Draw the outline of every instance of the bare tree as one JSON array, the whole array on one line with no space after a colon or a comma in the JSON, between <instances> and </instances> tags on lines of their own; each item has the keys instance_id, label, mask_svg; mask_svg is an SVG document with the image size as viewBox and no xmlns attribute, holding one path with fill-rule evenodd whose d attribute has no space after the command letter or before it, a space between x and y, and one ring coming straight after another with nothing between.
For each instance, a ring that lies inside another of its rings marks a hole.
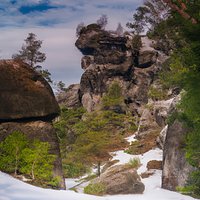
<instances>
[{"instance_id":1,"label":"bare tree","mask_svg":"<svg viewBox=\"0 0 200 200\"><path fill-rule=\"evenodd\" d=\"M108 21L107 15L103 14L97 21L96 23L103 29L105 29L106 25L107 25Z\"/></svg>"}]
</instances>

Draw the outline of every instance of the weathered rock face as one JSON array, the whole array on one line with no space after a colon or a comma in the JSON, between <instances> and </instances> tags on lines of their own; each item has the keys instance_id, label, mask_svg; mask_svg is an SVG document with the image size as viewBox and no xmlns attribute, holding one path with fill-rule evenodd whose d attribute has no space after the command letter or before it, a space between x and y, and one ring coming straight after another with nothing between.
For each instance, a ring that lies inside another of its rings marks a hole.
<instances>
[{"instance_id":1,"label":"weathered rock face","mask_svg":"<svg viewBox=\"0 0 200 200\"><path fill-rule=\"evenodd\" d=\"M166 133L161 131L166 125L167 124L166 120L169 113L171 109L171 104L173 104L173 102L174 98L170 98L172 99L157 101L153 101L149 102L143 110L140 118L139 127L137 132L137 136L139 137L143 137L142 136L154 133L160 133L157 140L161 148L163 145Z\"/></svg>"},{"instance_id":2,"label":"weathered rock face","mask_svg":"<svg viewBox=\"0 0 200 200\"><path fill-rule=\"evenodd\" d=\"M159 66L155 65L158 55L156 51L152 48L148 49L144 49L137 53L132 49L132 35L119 36L100 29L99 25L91 24L84 28L83 28L79 37L76 42L76 46L84 55L81 63L82 67L85 71L81 77L80 86L80 98L83 105L88 111L94 110L105 92L107 91L112 82L117 81L121 86L125 102L131 111L137 113L137 107L148 102L148 89L154 78L154 75L159 71ZM146 69L139 69L144 68Z\"/></svg>"},{"instance_id":3,"label":"weathered rock face","mask_svg":"<svg viewBox=\"0 0 200 200\"><path fill-rule=\"evenodd\" d=\"M193 167L188 164L185 158L184 143L184 137L187 132L187 130L182 123L177 120L171 125L170 125L167 131L164 147L164 151L163 156L164 156L163 161L163 166L162 183L162 187L169 190L173 190L175 191L177 186L184 187L187 182L188 177L191 172L192 172L193 168Z\"/></svg>"},{"instance_id":4,"label":"weathered rock face","mask_svg":"<svg viewBox=\"0 0 200 200\"><path fill-rule=\"evenodd\" d=\"M105 194L113 195L118 194L142 194L145 188L144 184L140 181L140 178L136 171L132 167L124 165L118 165L113 167L112 167L105 171L100 177L95 180L94 179L94 183L101 183L104 187L105 185Z\"/></svg>"},{"instance_id":5,"label":"weathered rock face","mask_svg":"<svg viewBox=\"0 0 200 200\"><path fill-rule=\"evenodd\" d=\"M49 85L41 76L28 66L26 64L12 61L10 60L0 61L0 120L8 120L25 118L44 117L49 117L54 118L59 112L59 108L52 91Z\"/></svg>"},{"instance_id":6,"label":"weathered rock face","mask_svg":"<svg viewBox=\"0 0 200 200\"><path fill-rule=\"evenodd\" d=\"M69 108L73 108L80 107L81 104L80 99L80 94L79 96L80 90L80 85L78 84L73 84L69 86L66 90L67 91L63 91L57 96L57 100L59 104L59 105L63 105Z\"/></svg>"},{"instance_id":7,"label":"weathered rock face","mask_svg":"<svg viewBox=\"0 0 200 200\"><path fill-rule=\"evenodd\" d=\"M54 164L54 169L53 173L55 177L58 176L62 179L59 184L59 188L65 188L65 184L62 173L62 166L59 147L59 143L54 129L52 125L52 119L59 114L59 108L52 91L48 83L38 73L33 70L27 65L23 63L10 60L4 60L0 62L0 141L2 141L9 135L14 131L18 131L23 132L26 136L32 140L34 139L38 139L44 142L48 142L50 145L50 153L54 154L56 157Z\"/></svg>"}]
</instances>

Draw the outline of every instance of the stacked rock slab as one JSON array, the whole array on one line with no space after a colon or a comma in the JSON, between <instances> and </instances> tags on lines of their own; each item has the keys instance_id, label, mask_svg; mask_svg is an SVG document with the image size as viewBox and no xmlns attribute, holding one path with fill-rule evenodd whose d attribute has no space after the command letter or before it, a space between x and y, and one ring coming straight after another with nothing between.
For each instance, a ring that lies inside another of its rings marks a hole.
<instances>
[{"instance_id":1,"label":"stacked rock slab","mask_svg":"<svg viewBox=\"0 0 200 200\"><path fill-rule=\"evenodd\" d=\"M112 83L117 81L122 88L122 92L124 97L124 100L129 110L135 113L138 107L147 103L148 101L148 89L153 80L158 68L155 64L157 57L157 52L152 49L148 50L144 49L139 52L135 52L132 46L132 40L134 36L127 34L123 36L119 36L116 34L103 30L96 24L91 24L81 30L80 35L75 44L78 49L82 52L83 56L81 63L84 72L81 78L80 85L80 99L81 103L89 112L95 110L100 101L102 96L107 92L109 87Z\"/></svg>"},{"instance_id":2,"label":"stacked rock slab","mask_svg":"<svg viewBox=\"0 0 200 200\"><path fill-rule=\"evenodd\" d=\"M61 177L60 188L65 188L65 183L63 177L61 160L58 140L54 129L52 125L52 121L59 113L59 107L56 101L53 93L51 88L41 75L36 72L27 65L23 63L18 61L8 60L2 60L0 63L0 141L2 141L10 134L14 131L18 130L26 134L31 140L38 139L44 142L49 142L51 147L49 152L56 156L56 160L54 164L54 176L58 176Z\"/></svg>"}]
</instances>

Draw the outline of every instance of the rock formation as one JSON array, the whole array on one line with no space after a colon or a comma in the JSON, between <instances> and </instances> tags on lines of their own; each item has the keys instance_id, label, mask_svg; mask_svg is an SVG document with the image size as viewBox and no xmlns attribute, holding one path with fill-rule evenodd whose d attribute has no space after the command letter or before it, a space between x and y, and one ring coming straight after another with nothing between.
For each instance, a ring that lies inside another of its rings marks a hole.
<instances>
[{"instance_id":1,"label":"rock formation","mask_svg":"<svg viewBox=\"0 0 200 200\"><path fill-rule=\"evenodd\" d=\"M145 49L144 47L139 53L133 50L132 43L133 36L128 34L123 36L124 37L102 30L97 24L91 24L84 28L76 42L76 46L84 55L81 63L84 70L80 83L80 99L83 106L89 111L94 110L100 101L105 92L107 91L110 84L115 81L119 83L123 91L124 101L132 112L136 112L138 106L148 103L148 88L159 68L159 65L154 65L157 60L158 54L153 48Z\"/></svg>"},{"instance_id":2,"label":"rock formation","mask_svg":"<svg viewBox=\"0 0 200 200\"><path fill-rule=\"evenodd\" d=\"M143 140L151 138L149 148L155 147L157 143L160 148L164 149L163 174L163 187L171 190L175 190L177 186L183 186L186 182L188 174L191 170L184 157L184 151L180 148L183 136L185 131L181 124L177 122L171 126L167 126L167 117L171 111L171 105L174 105L178 97L174 99L180 91L179 89L170 91L164 91L166 96L164 100L152 99L149 96L150 86L159 87L157 83L158 75L162 65L167 60L168 56L155 50L161 48L146 37L141 37L142 46L138 49L134 48L138 45L133 43L134 39L134 35L126 33L122 36L103 30L96 24L91 24L81 30L80 35L75 44L78 49L82 52L83 56L81 63L82 68L84 72L81 78L80 84L75 91L73 87L68 88L66 95L71 94L73 100L66 101L65 105L70 105L67 107L72 107L80 104L90 112L96 109L101 102L102 96L107 92L110 85L114 82L118 82L122 90L124 101L129 112L138 117L139 125L137 133L137 138ZM143 144L149 144L147 141Z\"/></svg>"},{"instance_id":3,"label":"rock formation","mask_svg":"<svg viewBox=\"0 0 200 200\"><path fill-rule=\"evenodd\" d=\"M175 120L175 122L171 125L169 127L167 131L166 136L164 147L163 158L163 166L162 183L162 187L166 189L176 191L177 187L178 186L183 187L186 185L189 175L192 171L193 167L187 163L185 156L184 145L184 139L187 132L187 129L183 126L185 125L177 120Z\"/></svg>"},{"instance_id":4,"label":"rock formation","mask_svg":"<svg viewBox=\"0 0 200 200\"><path fill-rule=\"evenodd\" d=\"M98 178L94 180L94 183L99 183L105 186L105 194L113 195L120 194L142 194L145 188L144 184L141 181L139 175L138 175L136 170L131 167L127 165L117 165L113 167L112 167L107 170Z\"/></svg>"},{"instance_id":5,"label":"rock formation","mask_svg":"<svg viewBox=\"0 0 200 200\"><path fill-rule=\"evenodd\" d=\"M36 72L27 65L21 62L14 61L10 60L2 60L0 63L0 141L4 140L6 137L14 131L18 130L24 133L30 140L38 139L44 142L49 142L50 146L50 153L54 154L56 157L54 164L54 177L58 176L61 177L59 188L65 188L65 184L62 173L62 167L59 149L59 145L57 137L54 129L52 125L52 121L59 113L59 108L52 91L48 83L44 79L41 75Z\"/></svg>"},{"instance_id":6,"label":"rock formation","mask_svg":"<svg viewBox=\"0 0 200 200\"><path fill-rule=\"evenodd\" d=\"M79 98L80 89L80 85L78 84L74 84L70 85L65 91L60 92L57 96L57 100L59 104L59 105L63 106L62 105L67 107L70 108L80 107L81 105L80 96Z\"/></svg>"}]
</instances>

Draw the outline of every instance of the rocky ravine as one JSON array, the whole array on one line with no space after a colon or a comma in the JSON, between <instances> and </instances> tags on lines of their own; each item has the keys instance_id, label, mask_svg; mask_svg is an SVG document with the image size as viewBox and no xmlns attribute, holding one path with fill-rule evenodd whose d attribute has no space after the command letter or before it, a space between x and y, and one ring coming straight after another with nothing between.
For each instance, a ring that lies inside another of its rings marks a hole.
<instances>
[{"instance_id":1,"label":"rocky ravine","mask_svg":"<svg viewBox=\"0 0 200 200\"><path fill-rule=\"evenodd\" d=\"M57 137L54 129L52 125L52 121L59 113L59 108L51 88L47 82L38 73L33 70L26 64L10 60L2 60L0 63L0 141L4 140L6 137L14 131L18 130L22 132L27 135L31 139L38 139L44 142L49 142L51 149L50 148L51 153L55 155L56 159L54 163L54 177L58 176L62 178L59 184L59 188L65 188L65 184L62 173L62 165L60 156L59 145Z\"/></svg>"},{"instance_id":2,"label":"rocky ravine","mask_svg":"<svg viewBox=\"0 0 200 200\"><path fill-rule=\"evenodd\" d=\"M167 127L166 119L175 105L177 93L176 90L166 91L166 95L165 100L159 101L155 99L151 99L148 94L151 87L160 87L157 83L158 75L163 63L167 58L165 54L156 51L152 46L155 46L155 42L151 41L146 37L142 37L142 46L139 51L134 50L133 36L127 33L122 37L104 30L101 30L99 26L95 24L91 24L84 28L76 42L76 46L83 54L81 65L84 71L79 85L72 85L60 97L69 96L71 98L59 98L59 102L70 108L76 107L81 105L86 108L88 112L98 109L98 105L101 101L101 97L105 94L111 84L116 81L121 86L125 104L126 104L128 111L139 118L137 137L138 139L149 140L149 142L144 142L145 151L149 150L157 145L162 148L164 153L162 186L166 189L175 190L177 186L185 186L189 174L193 169L188 165L184 157L184 152L181 147L184 135L187 131L177 122Z\"/></svg>"}]
</instances>

